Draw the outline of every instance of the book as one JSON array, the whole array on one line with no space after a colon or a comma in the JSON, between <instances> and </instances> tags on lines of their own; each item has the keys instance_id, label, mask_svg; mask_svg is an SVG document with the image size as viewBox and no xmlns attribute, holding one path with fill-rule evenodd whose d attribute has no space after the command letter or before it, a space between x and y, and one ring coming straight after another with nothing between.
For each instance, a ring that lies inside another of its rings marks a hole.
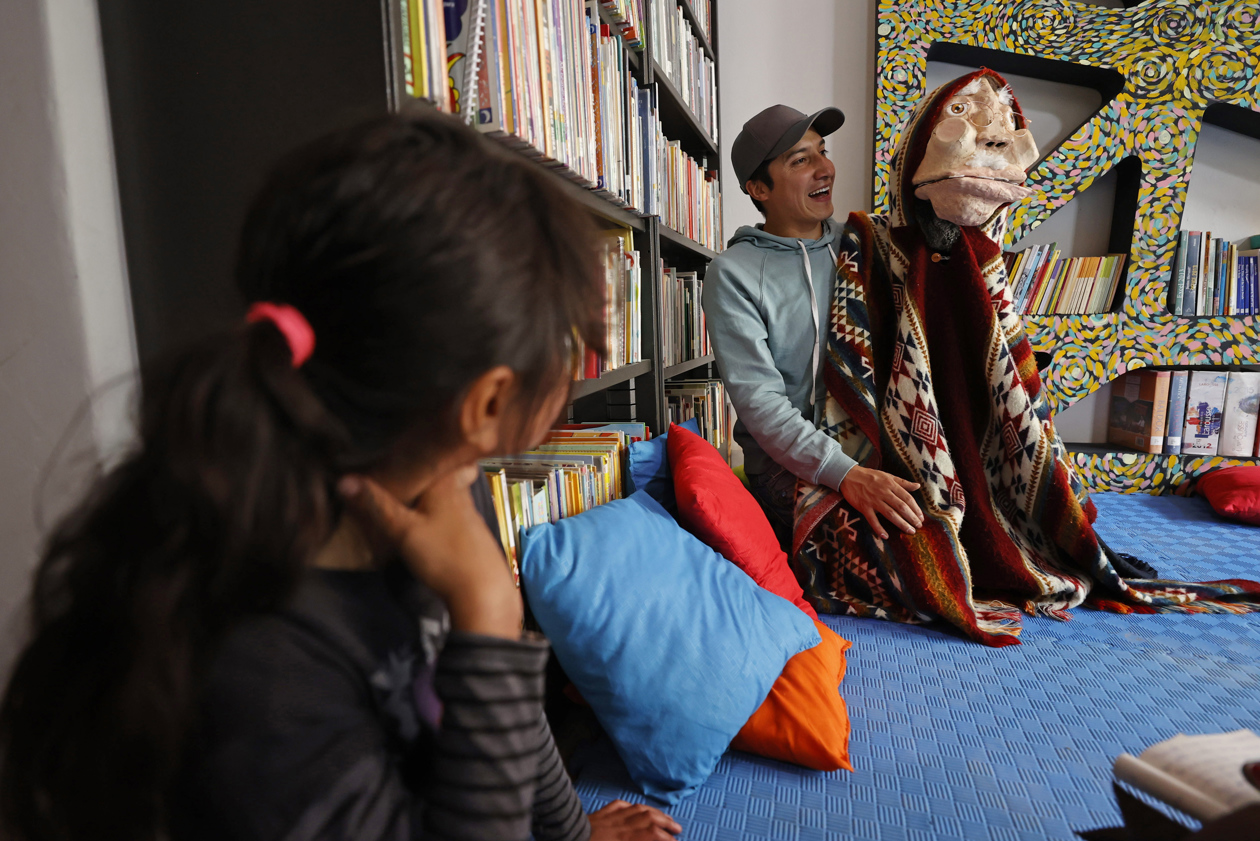
<instances>
[{"instance_id":1,"label":"book","mask_svg":"<svg viewBox=\"0 0 1260 841\"><path fill-rule=\"evenodd\" d=\"M1231 371L1228 376L1218 448L1220 456L1249 457L1255 452L1257 417L1260 412L1260 371Z\"/></svg>"},{"instance_id":2,"label":"book","mask_svg":"<svg viewBox=\"0 0 1260 841\"><path fill-rule=\"evenodd\" d=\"M1136 756L1122 752L1112 767L1115 778L1201 821L1210 821L1260 801L1260 791L1244 772L1244 768L1260 759L1260 737L1247 729L1228 733L1190 736L1182 734L1149 747Z\"/></svg>"},{"instance_id":3,"label":"book","mask_svg":"<svg viewBox=\"0 0 1260 841\"><path fill-rule=\"evenodd\" d=\"M1211 232L1204 232L1202 239L1202 267L1200 271L1200 282L1196 307L1196 315L1202 316L1211 315L1211 309L1215 284L1215 271L1216 253Z\"/></svg>"},{"instance_id":4,"label":"book","mask_svg":"<svg viewBox=\"0 0 1260 841\"><path fill-rule=\"evenodd\" d=\"M1108 425L1108 442L1147 453L1162 453L1163 447L1171 372L1164 370L1144 370L1128 372L1113 384Z\"/></svg>"},{"instance_id":5,"label":"book","mask_svg":"<svg viewBox=\"0 0 1260 841\"><path fill-rule=\"evenodd\" d=\"M1182 452L1186 455L1214 455L1217 451L1228 373L1208 370L1195 370L1190 373L1182 438Z\"/></svg>"},{"instance_id":6,"label":"book","mask_svg":"<svg viewBox=\"0 0 1260 841\"><path fill-rule=\"evenodd\" d=\"M1189 372L1185 370L1176 370L1171 373L1169 389L1167 429L1164 444L1164 453L1174 455L1180 454L1182 450L1182 438L1185 417Z\"/></svg>"},{"instance_id":7,"label":"book","mask_svg":"<svg viewBox=\"0 0 1260 841\"><path fill-rule=\"evenodd\" d=\"M1193 316L1199 314L1197 309L1199 273L1202 262L1200 254L1202 236L1201 232L1191 231L1188 236L1188 241L1186 263L1186 279L1181 314L1185 316Z\"/></svg>"},{"instance_id":8,"label":"book","mask_svg":"<svg viewBox=\"0 0 1260 841\"><path fill-rule=\"evenodd\" d=\"M1183 306L1186 278L1186 256L1189 240L1189 231L1182 230L1179 234L1176 256L1170 286L1169 310L1173 315L1184 315Z\"/></svg>"}]
</instances>

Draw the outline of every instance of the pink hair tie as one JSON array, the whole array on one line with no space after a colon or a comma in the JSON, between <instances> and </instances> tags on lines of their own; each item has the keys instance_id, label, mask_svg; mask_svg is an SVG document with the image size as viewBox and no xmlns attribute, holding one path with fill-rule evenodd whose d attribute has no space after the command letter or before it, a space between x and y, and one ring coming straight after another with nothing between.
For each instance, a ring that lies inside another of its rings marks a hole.
<instances>
[{"instance_id":1,"label":"pink hair tie","mask_svg":"<svg viewBox=\"0 0 1260 841\"><path fill-rule=\"evenodd\" d=\"M315 347L315 336L313 328L300 311L290 305L267 302L256 302L249 307L246 316L246 323L255 323L261 321L271 321L285 338L292 354L292 363L294 368L300 368L311 356Z\"/></svg>"}]
</instances>

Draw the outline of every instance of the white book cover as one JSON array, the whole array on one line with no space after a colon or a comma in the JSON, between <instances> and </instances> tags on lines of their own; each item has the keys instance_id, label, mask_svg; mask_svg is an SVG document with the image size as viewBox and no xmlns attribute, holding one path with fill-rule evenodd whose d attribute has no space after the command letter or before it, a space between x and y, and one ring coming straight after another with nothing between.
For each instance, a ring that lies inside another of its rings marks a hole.
<instances>
[{"instance_id":1,"label":"white book cover","mask_svg":"<svg viewBox=\"0 0 1260 841\"><path fill-rule=\"evenodd\" d=\"M1253 454L1256 438L1257 418L1260 411L1260 372L1246 372L1234 371L1229 373L1218 451L1222 456L1249 457Z\"/></svg>"},{"instance_id":2,"label":"white book cover","mask_svg":"<svg viewBox=\"0 0 1260 841\"><path fill-rule=\"evenodd\" d=\"M1215 455L1217 451L1228 375L1224 372L1205 370L1194 370L1190 375L1182 443L1182 455Z\"/></svg>"}]
</instances>

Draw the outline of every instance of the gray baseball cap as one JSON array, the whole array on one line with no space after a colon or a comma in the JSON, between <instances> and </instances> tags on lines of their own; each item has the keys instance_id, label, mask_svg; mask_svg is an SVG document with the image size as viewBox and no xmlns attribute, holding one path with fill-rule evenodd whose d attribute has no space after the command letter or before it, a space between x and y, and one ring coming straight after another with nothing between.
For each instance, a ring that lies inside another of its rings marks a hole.
<instances>
[{"instance_id":1,"label":"gray baseball cap","mask_svg":"<svg viewBox=\"0 0 1260 841\"><path fill-rule=\"evenodd\" d=\"M786 105L778 104L765 109L747 121L731 146L732 163L741 190L747 194L746 184L755 170L765 161L774 159L797 143L811 127L824 137L836 131L845 121L843 113L835 107L829 107L808 115Z\"/></svg>"}]
</instances>

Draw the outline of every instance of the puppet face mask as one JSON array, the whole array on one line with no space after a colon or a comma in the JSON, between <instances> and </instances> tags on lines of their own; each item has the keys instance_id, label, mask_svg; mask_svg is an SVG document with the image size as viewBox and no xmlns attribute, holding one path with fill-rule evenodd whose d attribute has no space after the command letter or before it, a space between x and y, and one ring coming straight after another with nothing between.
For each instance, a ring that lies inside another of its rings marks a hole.
<instances>
[{"instance_id":1,"label":"puppet face mask","mask_svg":"<svg viewBox=\"0 0 1260 841\"><path fill-rule=\"evenodd\" d=\"M917 197L930 201L937 216L961 226L977 226L987 221L1001 205L1024 198L1032 192L1023 186L1027 169L1038 157L1037 147L1031 133L1012 109L1009 89L996 90L987 77L980 77L960 90L946 102L934 127L923 158L912 179Z\"/></svg>"}]
</instances>

